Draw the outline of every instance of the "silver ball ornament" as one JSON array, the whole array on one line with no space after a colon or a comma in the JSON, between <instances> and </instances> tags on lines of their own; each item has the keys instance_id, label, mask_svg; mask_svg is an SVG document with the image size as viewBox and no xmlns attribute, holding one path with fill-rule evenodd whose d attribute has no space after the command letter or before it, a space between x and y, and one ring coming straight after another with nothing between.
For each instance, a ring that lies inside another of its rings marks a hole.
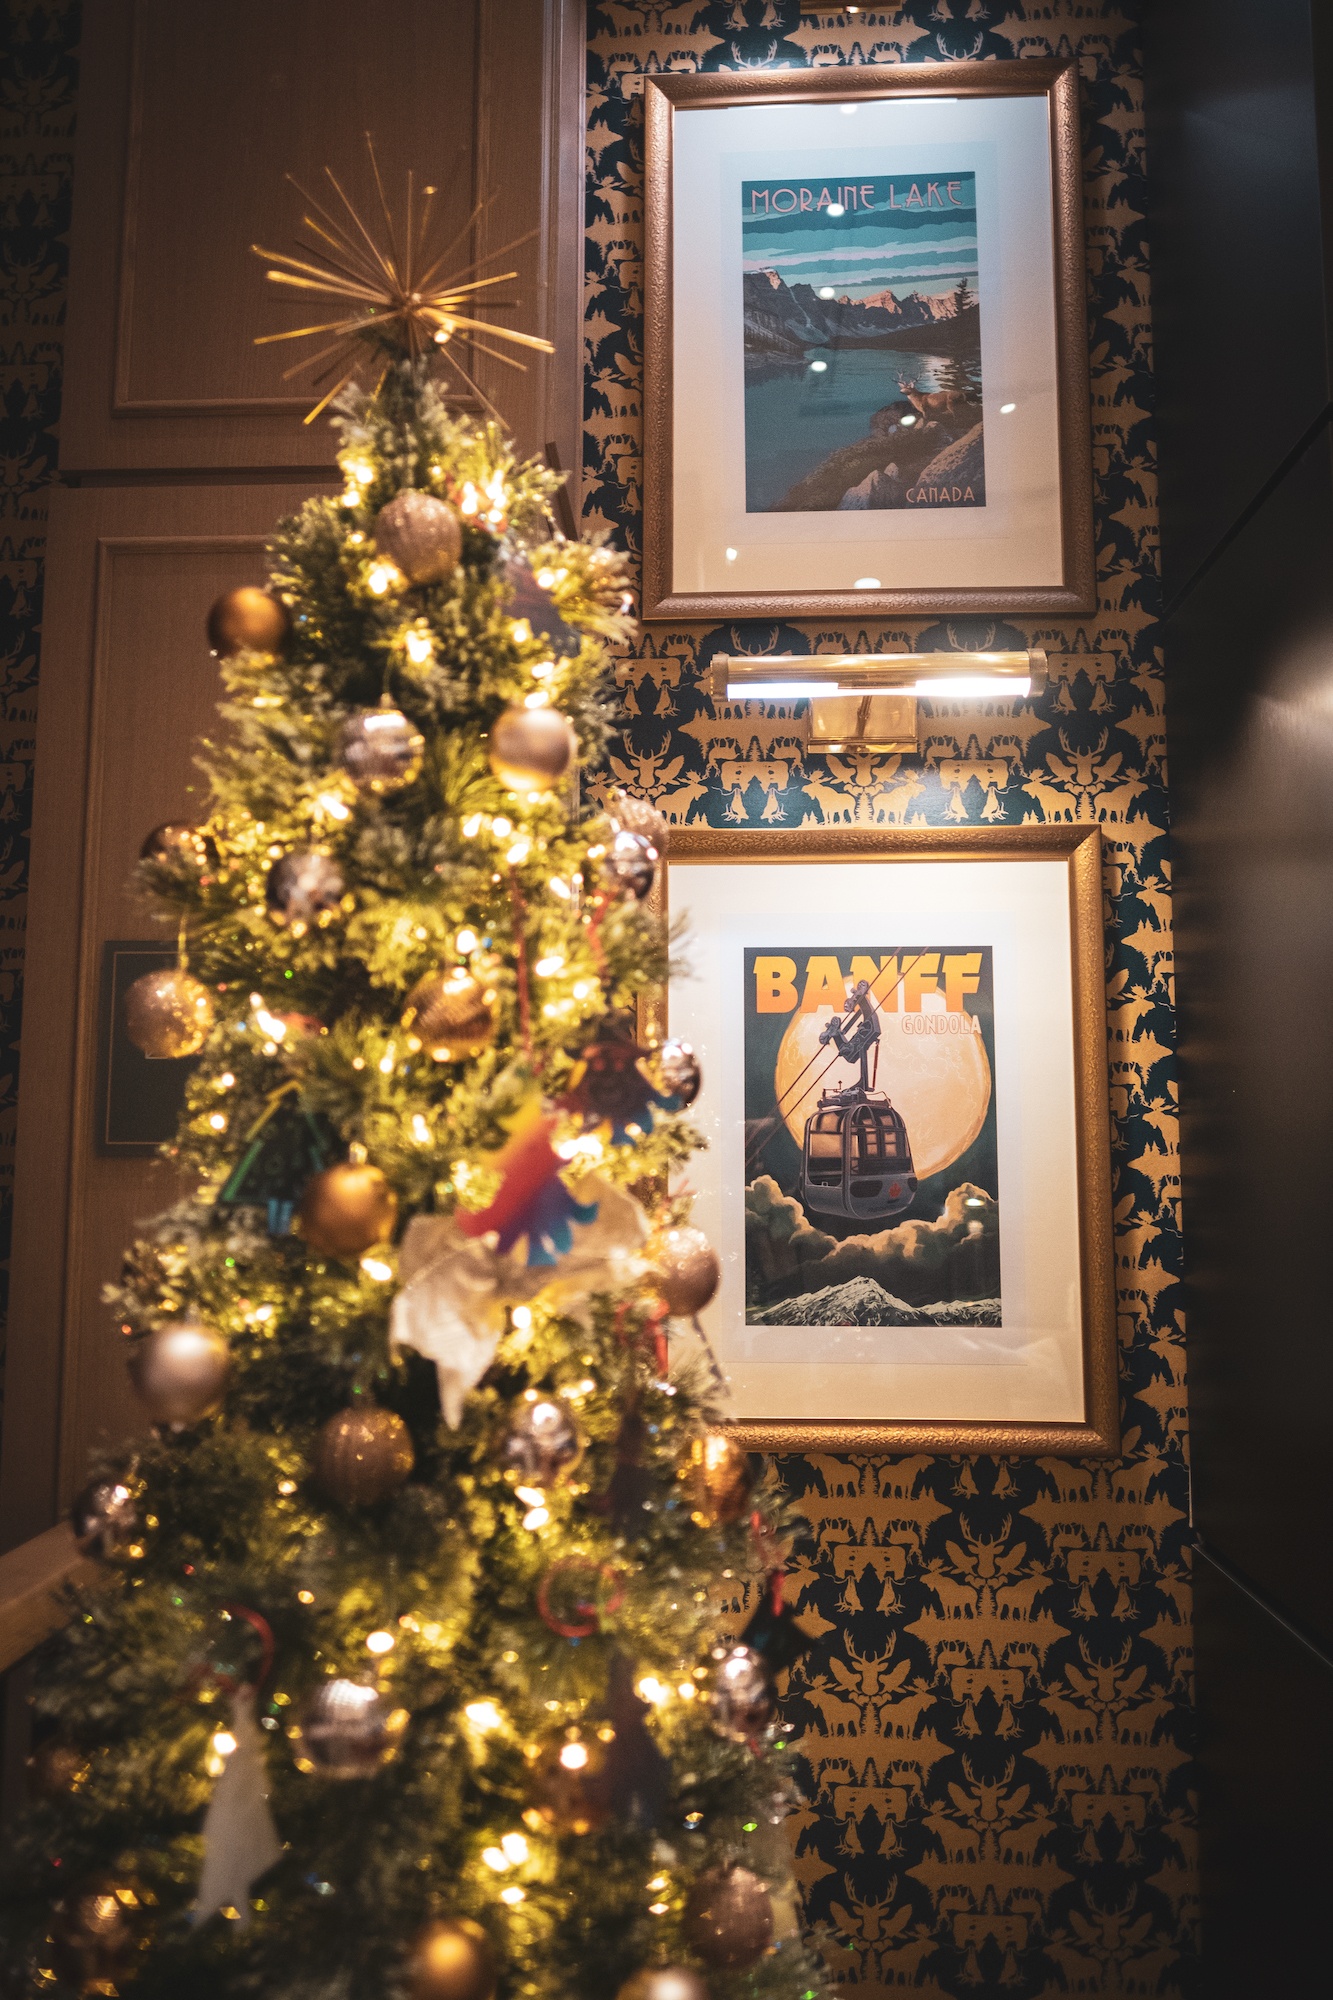
<instances>
[{"instance_id":1,"label":"silver ball ornament","mask_svg":"<svg viewBox=\"0 0 1333 2000\"><path fill-rule=\"evenodd\" d=\"M350 717L340 731L337 754L339 763L359 788L377 794L393 791L413 781L420 768L424 742L420 734L399 710L382 706Z\"/></svg>"},{"instance_id":2,"label":"silver ball ornament","mask_svg":"<svg viewBox=\"0 0 1333 2000\"><path fill-rule=\"evenodd\" d=\"M777 1691L772 1672L762 1657L746 1645L738 1644L728 1648L719 1648L715 1656L717 1662L712 1683L711 1721L717 1732L732 1741L752 1743L762 1738L775 1722L777 1715Z\"/></svg>"},{"instance_id":3,"label":"silver ball ornament","mask_svg":"<svg viewBox=\"0 0 1333 2000\"><path fill-rule=\"evenodd\" d=\"M505 1469L516 1473L524 1484L540 1487L551 1485L576 1465L583 1452L583 1440L569 1405L559 1396L538 1394L525 1397L518 1407L502 1445L501 1456Z\"/></svg>"},{"instance_id":4,"label":"silver ball ornament","mask_svg":"<svg viewBox=\"0 0 1333 2000\"><path fill-rule=\"evenodd\" d=\"M410 1718L406 1709L392 1706L387 1696L374 1683L339 1678L323 1682L302 1704L295 1721L295 1762L303 1772L340 1780L372 1778L395 1755Z\"/></svg>"},{"instance_id":5,"label":"silver ball ornament","mask_svg":"<svg viewBox=\"0 0 1333 2000\"><path fill-rule=\"evenodd\" d=\"M220 1404L230 1371L230 1351L226 1339L194 1318L186 1318L161 1324L134 1347L127 1362L133 1386L153 1421L179 1430L208 1416Z\"/></svg>"},{"instance_id":6,"label":"silver ball ornament","mask_svg":"<svg viewBox=\"0 0 1333 2000\"><path fill-rule=\"evenodd\" d=\"M451 575L460 560L462 541L461 523L452 506L432 495L409 489L401 492L379 512L372 528L377 551L390 559L413 586L442 582Z\"/></svg>"},{"instance_id":7,"label":"silver ball ornament","mask_svg":"<svg viewBox=\"0 0 1333 2000\"><path fill-rule=\"evenodd\" d=\"M511 707L498 716L489 733L488 755L492 772L502 785L522 795L549 791L561 782L575 766L578 752L577 738L570 722L560 711L548 705Z\"/></svg>"},{"instance_id":8,"label":"silver ball ornament","mask_svg":"<svg viewBox=\"0 0 1333 2000\"><path fill-rule=\"evenodd\" d=\"M669 824L664 814L648 800L621 791L616 793L608 809L609 817L620 830L639 834L648 839L661 856L666 853L669 841Z\"/></svg>"},{"instance_id":9,"label":"silver ball ornament","mask_svg":"<svg viewBox=\"0 0 1333 2000\"><path fill-rule=\"evenodd\" d=\"M330 857L315 850L296 850L279 858L269 871L266 888L266 900L270 913L277 922L303 928L326 921L339 906L345 886L341 870Z\"/></svg>"},{"instance_id":10,"label":"silver ball ornament","mask_svg":"<svg viewBox=\"0 0 1333 2000\"><path fill-rule=\"evenodd\" d=\"M676 1097L681 1105L687 1107L695 1103L702 1086L702 1070L698 1059L689 1043L677 1038L671 1038L662 1044L655 1054L655 1067L663 1089Z\"/></svg>"},{"instance_id":11,"label":"silver ball ornament","mask_svg":"<svg viewBox=\"0 0 1333 2000\"><path fill-rule=\"evenodd\" d=\"M653 887L660 851L645 834L618 829L613 834L600 861L601 876L607 887L622 899L643 900Z\"/></svg>"},{"instance_id":12,"label":"silver ball ornament","mask_svg":"<svg viewBox=\"0 0 1333 2000\"><path fill-rule=\"evenodd\" d=\"M689 1318L708 1305L717 1292L721 1274L718 1256L701 1230L686 1226L667 1230L662 1238L654 1261L657 1286L672 1315Z\"/></svg>"},{"instance_id":13,"label":"silver ball ornament","mask_svg":"<svg viewBox=\"0 0 1333 2000\"><path fill-rule=\"evenodd\" d=\"M91 1481L81 1489L71 1505L70 1518L78 1548L86 1555L108 1557L116 1555L134 1539L139 1527L139 1518L134 1489L125 1480L112 1476Z\"/></svg>"},{"instance_id":14,"label":"silver ball ornament","mask_svg":"<svg viewBox=\"0 0 1333 2000\"><path fill-rule=\"evenodd\" d=\"M686 1901L683 1929L686 1940L707 1964L721 1968L739 1969L752 1965L768 1950L773 1938L773 1910L764 1882L748 1868L734 1864L712 1867L697 1878Z\"/></svg>"}]
</instances>

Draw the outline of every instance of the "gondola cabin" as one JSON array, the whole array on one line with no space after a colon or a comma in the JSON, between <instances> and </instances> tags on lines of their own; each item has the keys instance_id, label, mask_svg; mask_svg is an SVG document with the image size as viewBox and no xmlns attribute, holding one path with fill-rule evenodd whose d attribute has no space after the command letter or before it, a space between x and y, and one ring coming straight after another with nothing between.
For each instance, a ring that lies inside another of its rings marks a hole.
<instances>
[{"instance_id":1,"label":"gondola cabin","mask_svg":"<svg viewBox=\"0 0 1333 2000\"><path fill-rule=\"evenodd\" d=\"M906 1127L901 1116L883 1094L851 1090L822 1096L817 1110L807 1119L804 1134L801 1195L807 1210L867 1222L886 1220L904 1212L912 1203L918 1187Z\"/></svg>"}]
</instances>

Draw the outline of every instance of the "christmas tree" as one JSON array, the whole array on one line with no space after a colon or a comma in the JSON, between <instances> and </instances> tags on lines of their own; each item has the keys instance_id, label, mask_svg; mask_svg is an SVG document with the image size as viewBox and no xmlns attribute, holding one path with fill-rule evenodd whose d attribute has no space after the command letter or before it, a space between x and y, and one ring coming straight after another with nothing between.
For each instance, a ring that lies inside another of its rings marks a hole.
<instances>
[{"instance_id":1,"label":"christmas tree","mask_svg":"<svg viewBox=\"0 0 1333 2000\"><path fill-rule=\"evenodd\" d=\"M667 943L649 895L667 829L646 801L579 797L608 733L604 645L626 631L623 559L555 529L555 475L515 458L498 423L452 415L431 360L453 358L468 287L435 288L390 241L357 267L357 234L320 211L324 262L276 261L371 288L332 323L341 496L313 499L273 535L267 588L232 591L211 612L227 730L205 750L207 817L148 836L140 883L180 939L180 964L132 989L130 1031L151 1054L196 1056L174 1154L198 1191L142 1228L110 1302L151 1430L95 1464L74 1523L100 1572L39 1664L32 1803L11 1844L2 1937L15 1993L297 2000L484 2000L500 1995L812 2000L822 1976L798 1935L783 1819L793 1793L774 1680L803 1642L781 1602L783 1512L718 1423L714 1371L691 1321L717 1285L717 1259L670 1183L698 1141L686 1115L701 1078L688 1047L639 1041L636 1007L667 974Z\"/></svg>"}]
</instances>

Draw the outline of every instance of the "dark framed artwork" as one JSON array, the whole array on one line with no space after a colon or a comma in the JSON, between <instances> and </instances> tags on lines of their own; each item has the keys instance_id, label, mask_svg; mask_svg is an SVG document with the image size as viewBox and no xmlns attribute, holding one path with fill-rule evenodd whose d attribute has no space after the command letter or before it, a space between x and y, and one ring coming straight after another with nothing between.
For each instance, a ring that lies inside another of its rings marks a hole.
<instances>
[{"instance_id":1,"label":"dark framed artwork","mask_svg":"<svg viewBox=\"0 0 1333 2000\"><path fill-rule=\"evenodd\" d=\"M125 997L131 985L142 975L176 965L178 952L153 942L114 940L104 944L99 1009L98 1091L95 1101L95 1145L102 1156L150 1157L174 1138L184 1103L186 1084L195 1058L156 1058L146 1055L130 1040L125 1023Z\"/></svg>"},{"instance_id":2,"label":"dark framed artwork","mask_svg":"<svg viewBox=\"0 0 1333 2000\"><path fill-rule=\"evenodd\" d=\"M1089 612L1095 608L1086 296L1077 62L1039 59L660 76L646 79L644 619Z\"/></svg>"},{"instance_id":3,"label":"dark framed artwork","mask_svg":"<svg viewBox=\"0 0 1333 2000\"><path fill-rule=\"evenodd\" d=\"M664 869L671 918L689 937L691 974L671 981L665 1013L645 1026L686 1039L701 1059L704 1082L695 1112L709 1149L689 1162L695 1216L721 1255L722 1285L699 1323L727 1385L737 1436L752 1450L1111 1455L1119 1448L1100 831L1092 825L947 829L676 830Z\"/></svg>"}]
</instances>

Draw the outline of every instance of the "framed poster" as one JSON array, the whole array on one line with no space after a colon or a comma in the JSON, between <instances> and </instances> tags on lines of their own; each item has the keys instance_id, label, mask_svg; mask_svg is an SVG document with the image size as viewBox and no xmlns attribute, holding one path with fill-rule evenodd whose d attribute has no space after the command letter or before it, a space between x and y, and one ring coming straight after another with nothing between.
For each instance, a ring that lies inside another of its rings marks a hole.
<instances>
[{"instance_id":1,"label":"framed poster","mask_svg":"<svg viewBox=\"0 0 1333 2000\"><path fill-rule=\"evenodd\" d=\"M196 1058L157 1058L146 1055L131 1041L125 1023L125 996L136 978L178 963L178 952L157 942L114 940L104 944L99 1006L98 1084L95 1106L95 1147L102 1156L151 1157L173 1139L184 1106L186 1086Z\"/></svg>"},{"instance_id":2,"label":"framed poster","mask_svg":"<svg viewBox=\"0 0 1333 2000\"><path fill-rule=\"evenodd\" d=\"M705 1078L695 1112L709 1148L689 1163L695 1217L721 1255L723 1283L700 1323L728 1385L735 1429L748 1448L1107 1455L1119 1449L1116 1332L1112 1255L1100 832L1094 825L1019 828L674 832L665 872L671 920L686 927L690 976L672 979L663 1026L695 1047Z\"/></svg>"},{"instance_id":3,"label":"framed poster","mask_svg":"<svg viewBox=\"0 0 1333 2000\"><path fill-rule=\"evenodd\" d=\"M1096 607L1077 62L1034 60L660 76L646 80L645 458L644 619L1087 611Z\"/></svg>"}]
</instances>

